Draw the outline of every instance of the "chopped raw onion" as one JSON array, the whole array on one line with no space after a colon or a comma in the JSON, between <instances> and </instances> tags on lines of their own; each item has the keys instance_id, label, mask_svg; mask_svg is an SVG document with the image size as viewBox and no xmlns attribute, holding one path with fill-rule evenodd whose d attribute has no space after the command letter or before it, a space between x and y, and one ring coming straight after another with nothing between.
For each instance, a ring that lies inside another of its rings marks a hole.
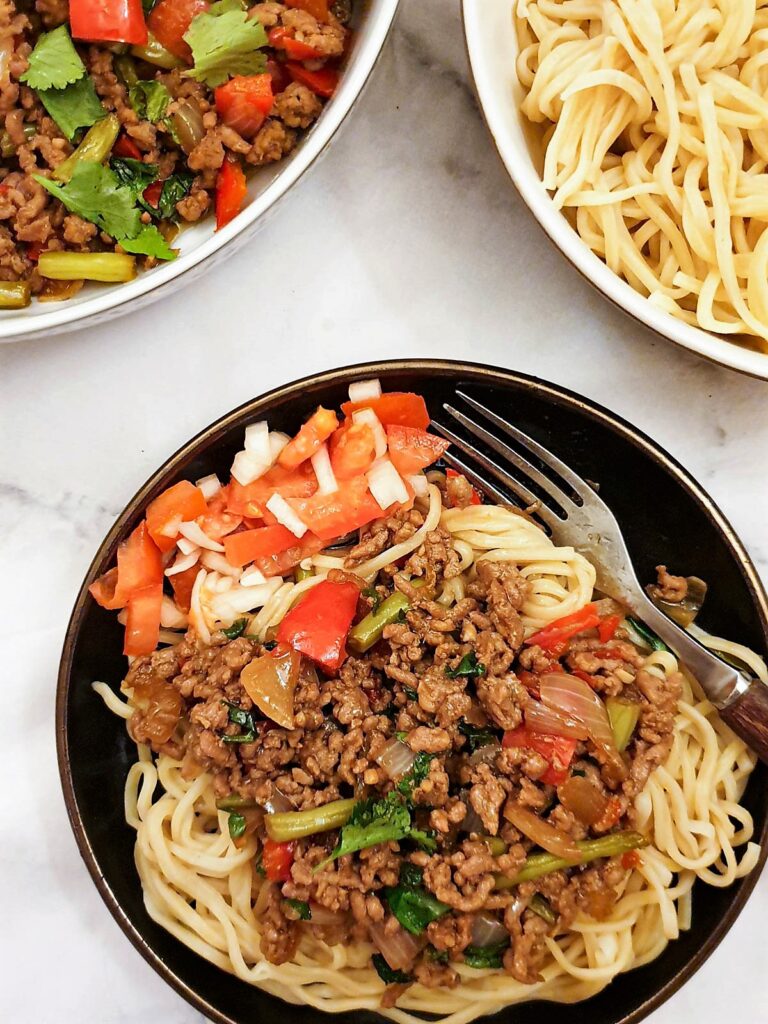
<instances>
[{"instance_id":1,"label":"chopped raw onion","mask_svg":"<svg viewBox=\"0 0 768 1024\"><path fill-rule=\"evenodd\" d=\"M406 478L407 483L410 485L417 497L426 497L429 493L429 484L426 476L422 473L418 473Z\"/></svg>"},{"instance_id":2,"label":"chopped raw onion","mask_svg":"<svg viewBox=\"0 0 768 1024\"><path fill-rule=\"evenodd\" d=\"M584 726L595 745L604 755L608 766L619 781L626 777L626 767L617 748L607 711L603 702L587 683L575 676L564 673L550 673L541 677L540 688L541 697L544 704L579 722Z\"/></svg>"},{"instance_id":3,"label":"chopped raw onion","mask_svg":"<svg viewBox=\"0 0 768 1024\"><path fill-rule=\"evenodd\" d=\"M399 925L395 930L390 931L391 923L369 923L369 934L372 941L384 958L391 969L396 970L409 970L418 954L425 943L426 939L419 940Z\"/></svg>"},{"instance_id":4,"label":"chopped raw onion","mask_svg":"<svg viewBox=\"0 0 768 1024\"><path fill-rule=\"evenodd\" d=\"M526 707L524 711L526 726L534 731L554 735L582 740L587 738L588 732L583 723L538 701L531 701Z\"/></svg>"},{"instance_id":5,"label":"chopped raw onion","mask_svg":"<svg viewBox=\"0 0 768 1024\"><path fill-rule=\"evenodd\" d=\"M210 501L214 497L221 491L222 486L216 474L212 474L197 480L196 485L201 491L206 501Z\"/></svg>"},{"instance_id":6,"label":"chopped raw onion","mask_svg":"<svg viewBox=\"0 0 768 1024\"><path fill-rule=\"evenodd\" d=\"M180 552L185 555L191 554L193 552L199 552L200 548L191 541L184 537L180 537L177 542L177 546Z\"/></svg>"},{"instance_id":7,"label":"chopped raw onion","mask_svg":"<svg viewBox=\"0 0 768 1024\"><path fill-rule=\"evenodd\" d=\"M338 485L332 468L327 444L325 442L311 457L311 463L317 479L318 485L318 493L325 495L333 493L338 490Z\"/></svg>"},{"instance_id":8,"label":"chopped raw onion","mask_svg":"<svg viewBox=\"0 0 768 1024\"><path fill-rule=\"evenodd\" d=\"M382 393L382 388L379 379L364 380L366 381L353 382L349 387L349 400L354 403L370 400L374 400L380 397Z\"/></svg>"},{"instance_id":9,"label":"chopped raw onion","mask_svg":"<svg viewBox=\"0 0 768 1024\"><path fill-rule=\"evenodd\" d=\"M375 413L372 409L367 408L353 412L352 416L353 422L364 423L370 427L374 435L375 447L375 454L378 459L386 453L387 447L387 440L385 431L383 426Z\"/></svg>"},{"instance_id":10,"label":"chopped raw onion","mask_svg":"<svg viewBox=\"0 0 768 1024\"><path fill-rule=\"evenodd\" d=\"M272 782L271 789L271 795L268 801L264 805L264 809L269 813L282 813L296 810L295 804Z\"/></svg>"},{"instance_id":11,"label":"chopped raw onion","mask_svg":"<svg viewBox=\"0 0 768 1024\"><path fill-rule=\"evenodd\" d=\"M367 474L368 485L374 498L381 509L385 510L395 503L403 503L408 501L408 492L402 479L392 463L388 458L382 458L373 465Z\"/></svg>"},{"instance_id":12,"label":"chopped raw onion","mask_svg":"<svg viewBox=\"0 0 768 1024\"><path fill-rule=\"evenodd\" d=\"M284 526L298 538L300 538L307 532L307 528L287 502L281 495L274 493L266 503L266 507L275 517L280 525Z\"/></svg>"},{"instance_id":13,"label":"chopped raw onion","mask_svg":"<svg viewBox=\"0 0 768 1024\"><path fill-rule=\"evenodd\" d=\"M179 528L181 535L197 546L211 551L224 552L224 546L208 537L196 522L192 521L190 522L182 522Z\"/></svg>"},{"instance_id":14,"label":"chopped raw onion","mask_svg":"<svg viewBox=\"0 0 768 1024\"><path fill-rule=\"evenodd\" d=\"M493 742L484 745L473 752L469 758L469 763L473 765L484 764L494 764L501 747L498 742Z\"/></svg>"},{"instance_id":15,"label":"chopped raw onion","mask_svg":"<svg viewBox=\"0 0 768 1024\"><path fill-rule=\"evenodd\" d=\"M201 564L210 569L218 572L226 576L236 578L240 576L240 569L233 566L229 563L223 555L218 552L210 550L207 550L202 553L200 558Z\"/></svg>"},{"instance_id":16,"label":"chopped raw onion","mask_svg":"<svg viewBox=\"0 0 768 1024\"><path fill-rule=\"evenodd\" d=\"M375 759L380 766L391 780L399 778L411 769L416 759L416 754L403 742L393 737L386 744L379 755Z\"/></svg>"},{"instance_id":17,"label":"chopped raw onion","mask_svg":"<svg viewBox=\"0 0 768 1024\"><path fill-rule=\"evenodd\" d=\"M218 593L222 593L231 590L234 584L234 578L227 576L223 576L214 570L209 577L208 583L209 589L211 589ZM215 575L217 577L214 582L211 577Z\"/></svg>"},{"instance_id":18,"label":"chopped raw onion","mask_svg":"<svg viewBox=\"0 0 768 1024\"><path fill-rule=\"evenodd\" d=\"M284 448L291 439L288 434L278 431L273 431L269 433L270 451L272 461L276 460Z\"/></svg>"},{"instance_id":19,"label":"chopped raw onion","mask_svg":"<svg viewBox=\"0 0 768 1024\"><path fill-rule=\"evenodd\" d=\"M269 437L269 428L266 420L262 420L247 427L245 433L244 450L257 462L263 465L271 465L272 459Z\"/></svg>"},{"instance_id":20,"label":"chopped raw onion","mask_svg":"<svg viewBox=\"0 0 768 1024\"><path fill-rule=\"evenodd\" d=\"M255 566L251 566L243 571L240 577L240 583L242 586L249 587L265 583L266 582L266 578L260 570Z\"/></svg>"},{"instance_id":21,"label":"chopped raw onion","mask_svg":"<svg viewBox=\"0 0 768 1024\"><path fill-rule=\"evenodd\" d=\"M260 478L269 468L269 463L266 464L255 459L253 455L243 450L239 452L235 455L231 469L232 475L238 483L245 486Z\"/></svg>"},{"instance_id":22,"label":"chopped raw onion","mask_svg":"<svg viewBox=\"0 0 768 1024\"><path fill-rule=\"evenodd\" d=\"M173 629L178 629L185 628L188 620L185 614L179 610L174 601L167 595L163 595L162 599L161 608L160 623L162 627Z\"/></svg>"},{"instance_id":23,"label":"chopped raw onion","mask_svg":"<svg viewBox=\"0 0 768 1024\"><path fill-rule=\"evenodd\" d=\"M509 821L524 835L536 845L557 857L577 863L581 860L581 854L573 839L563 830L540 818L534 813L509 799L503 812L505 818Z\"/></svg>"},{"instance_id":24,"label":"chopped raw onion","mask_svg":"<svg viewBox=\"0 0 768 1024\"><path fill-rule=\"evenodd\" d=\"M196 564L200 556L200 550L197 546L192 546L192 550L187 554L181 553L176 559L173 564L165 570L164 575L167 577L186 571Z\"/></svg>"},{"instance_id":25,"label":"chopped raw onion","mask_svg":"<svg viewBox=\"0 0 768 1024\"><path fill-rule=\"evenodd\" d=\"M473 920L471 942L472 946L483 948L496 945L508 939L509 934L503 924L495 917L489 913L481 912L475 915Z\"/></svg>"}]
</instances>

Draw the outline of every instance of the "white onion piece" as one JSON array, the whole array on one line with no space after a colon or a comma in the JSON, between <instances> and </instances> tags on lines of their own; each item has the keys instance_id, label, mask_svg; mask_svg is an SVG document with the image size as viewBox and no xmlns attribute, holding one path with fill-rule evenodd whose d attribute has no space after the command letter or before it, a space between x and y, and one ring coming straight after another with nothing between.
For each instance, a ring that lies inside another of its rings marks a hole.
<instances>
[{"instance_id":1,"label":"white onion piece","mask_svg":"<svg viewBox=\"0 0 768 1024\"><path fill-rule=\"evenodd\" d=\"M396 779L409 772L416 760L416 754L403 742L393 737L386 744L375 760L385 772L390 780Z\"/></svg>"},{"instance_id":2,"label":"white onion piece","mask_svg":"<svg viewBox=\"0 0 768 1024\"><path fill-rule=\"evenodd\" d=\"M494 763L501 748L499 742L493 742L484 745L475 750L469 757L469 763L473 765L484 764L490 765Z\"/></svg>"},{"instance_id":3,"label":"white onion piece","mask_svg":"<svg viewBox=\"0 0 768 1024\"><path fill-rule=\"evenodd\" d=\"M196 485L201 491L207 502L213 498L221 491L222 487L220 480L216 474L211 474L196 481Z\"/></svg>"},{"instance_id":4,"label":"white onion piece","mask_svg":"<svg viewBox=\"0 0 768 1024\"><path fill-rule=\"evenodd\" d=\"M279 523L285 527L299 539L307 532L307 527L300 519L284 498L275 492L266 503L266 507L275 517Z\"/></svg>"},{"instance_id":5,"label":"white onion piece","mask_svg":"<svg viewBox=\"0 0 768 1024\"><path fill-rule=\"evenodd\" d=\"M271 789L271 795L268 801L264 805L264 809L269 813L283 813L296 810L295 804L273 783Z\"/></svg>"},{"instance_id":6,"label":"white onion piece","mask_svg":"<svg viewBox=\"0 0 768 1024\"><path fill-rule=\"evenodd\" d=\"M173 564L165 570L164 575L169 577L188 570L198 562L200 555L200 549L194 545L188 554L181 553L176 559Z\"/></svg>"},{"instance_id":7,"label":"white onion piece","mask_svg":"<svg viewBox=\"0 0 768 1024\"><path fill-rule=\"evenodd\" d=\"M399 925L396 930L390 932L383 922L369 923L369 934L372 941L384 958L391 969L396 970L409 970L427 939L420 941Z\"/></svg>"},{"instance_id":8,"label":"white onion piece","mask_svg":"<svg viewBox=\"0 0 768 1024\"><path fill-rule=\"evenodd\" d=\"M417 497L426 497L429 493L429 483L426 477L423 473L418 473L406 478L407 483L410 485Z\"/></svg>"},{"instance_id":9,"label":"white onion piece","mask_svg":"<svg viewBox=\"0 0 768 1024\"><path fill-rule=\"evenodd\" d=\"M180 523L179 531L183 537L199 547L218 552L224 552L224 546L208 537L195 521Z\"/></svg>"},{"instance_id":10,"label":"white onion piece","mask_svg":"<svg viewBox=\"0 0 768 1024\"><path fill-rule=\"evenodd\" d=\"M395 503L403 503L408 501L408 492L402 479L392 463L388 458L382 458L373 465L366 475L369 487L374 498L381 509L385 510Z\"/></svg>"},{"instance_id":11,"label":"white onion piece","mask_svg":"<svg viewBox=\"0 0 768 1024\"><path fill-rule=\"evenodd\" d=\"M245 432L244 449L257 462L264 464L271 464L272 458L269 437L269 428L266 419L247 426Z\"/></svg>"},{"instance_id":12,"label":"white onion piece","mask_svg":"<svg viewBox=\"0 0 768 1024\"><path fill-rule=\"evenodd\" d=\"M459 794L462 801L467 808L467 812L459 827L462 832L470 833L485 834L486 830L482 820L473 807L470 801L468 790L464 790Z\"/></svg>"},{"instance_id":13,"label":"white onion piece","mask_svg":"<svg viewBox=\"0 0 768 1024\"><path fill-rule=\"evenodd\" d=\"M263 584L250 587L231 586L225 593L218 593L211 597L207 603L208 608L217 621L230 625L241 614L262 607L284 582L281 577L276 577Z\"/></svg>"},{"instance_id":14,"label":"white onion piece","mask_svg":"<svg viewBox=\"0 0 768 1024\"><path fill-rule=\"evenodd\" d=\"M509 934L504 926L499 920L489 913L482 912L476 914L473 919L471 942L472 946L483 948L496 945L508 938Z\"/></svg>"},{"instance_id":15,"label":"white onion piece","mask_svg":"<svg viewBox=\"0 0 768 1024\"><path fill-rule=\"evenodd\" d=\"M347 913L343 911L332 911L313 900L309 900L309 904L311 917L309 923L325 927L331 927L344 925L347 921L348 917Z\"/></svg>"},{"instance_id":16,"label":"white onion piece","mask_svg":"<svg viewBox=\"0 0 768 1024\"><path fill-rule=\"evenodd\" d=\"M338 485L332 468L327 444L325 442L311 457L311 463L317 479L318 485L318 492L323 495L331 494L338 490Z\"/></svg>"},{"instance_id":17,"label":"white onion piece","mask_svg":"<svg viewBox=\"0 0 768 1024\"><path fill-rule=\"evenodd\" d=\"M180 552L184 555L188 555L194 552L199 552L200 550L199 546L195 544L191 541L184 537L180 537L177 541L177 546Z\"/></svg>"},{"instance_id":18,"label":"white onion piece","mask_svg":"<svg viewBox=\"0 0 768 1024\"><path fill-rule=\"evenodd\" d=\"M367 408L353 412L352 416L353 422L359 423L363 423L369 426L373 432L375 444L375 454L377 458L383 457L387 450L387 442L386 433L383 426L375 413L372 409Z\"/></svg>"},{"instance_id":19,"label":"white onion piece","mask_svg":"<svg viewBox=\"0 0 768 1024\"><path fill-rule=\"evenodd\" d=\"M382 388L379 378L362 381L354 382L349 385L349 400L354 403L365 401L378 399L382 393Z\"/></svg>"},{"instance_id":20,"label":"white onion piece","mask_svg":"<svg viewBox=\"0 0 768 1024\"><path fill-rule=\"evenodd\" d=\"M231 469L231 473L237 482L245 486L260 478L270 468L270 463L265 463L257 460L249 453L243 450L237 453L234 458Z\"/></svg>"},{"instance_id":21,"label":"white onion piece","mask_svg":"<svg viewBox=\"0 0 768 1024\"><path fill-rule=\"evenodd\" d=\"M206 550L202 552L200 559L201 564L226 576L236 578L240 577L241 571L240 569L231 565L221 553L210 550Z\"/></svg>"},{"instance_id":22,"label":"white onion piece","mask_svg":"<svg viewBox=\"0 0 768 1024\"><path fill-rule=\"evenodd\" d=\"M584 724L576 719L537 701L531 701L526 707L524 713L526 726L535 731L552 735L583 740L587 738L588 732Z\"/></svg>"},{"instance_id":23,"label":"white onion piece","mask_svg":"<svg viewBox=\"0 0 768 1024\"><path fill-rule=\"evenodd\" d=\"M219 577L212 583L209 577L209 588L218 593L222 593L230 590L234 584L233 578L228 576L221 576L215 570L215 574Z\"/></svg>"},{"instance_id":24,"label":"white onion piece","mask_svg":"<svg viewBox=\"0 0 768 1024\"><path fill-rule=\"evenodd\" d=\"M269 435L270 450L271 458L273 462L277 459L285 446L289 443L290 439L288 434L278 431L272 431Z\"/></svg>"},{"instance_id":25,"label":"white onion piece","mask_svg":"<svg viewBox=\"0 0 768 1024\"><path fill-rule=\"evenodd\" d=\"M163 595L161 605L160 625L165 628L176 629L186 628L188 620L187 615L182 612L168 595Z\"/></svg>"},{"instance_id":26,"label":"white onion piece","mask_svg":"<svg viewBox=\"0 0 768 1024\"><path fill-rule=\"evenodd\" d=\"M243 571L240 577L240 582L241 586L249 587L265 583L267 579L257 567L253 565Z\"/></svg>"},{"instance_id":27,"label":"white onion piece","mask_svg":"<svg viewBox=\"0 0 768 1024\"><path fill-rule=\"evenodd\" d=\"M540 686L541 697L544 704L581 723L594 743L604 754L608 763L618 778L622 779L626 777L626 767L616 747L612 729L604 703L586 682L575 676L561 672L547 674L541 677Z\"/></svg>"}]
</instances>

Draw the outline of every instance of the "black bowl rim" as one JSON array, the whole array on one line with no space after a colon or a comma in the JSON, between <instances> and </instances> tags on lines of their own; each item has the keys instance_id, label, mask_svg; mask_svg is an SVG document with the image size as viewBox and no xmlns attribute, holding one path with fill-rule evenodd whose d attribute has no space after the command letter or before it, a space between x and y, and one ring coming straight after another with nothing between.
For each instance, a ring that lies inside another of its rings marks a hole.
<instances>
[{"instance_id":1,"label":"black bowl rim","mask_svg":"<svg viewBox=\"0 0 768 1024\"><path fill-rule=\"evenodd\" d=\"M534 389L556 403L568 406L620 433L627 442L646 453L676 478L719 530L742 569L768 646L768 597L749 555L725 516L696 480L663 448L623 418L579 394L533 376L499 367L457 360L401 359L353 364L316 374L279 386L223 415L184 444L147 479L122 511L100 545L82 583L66 631L58 675L55 720L58 768L68 815L80 854L106 906L126 936L151 967L186 1001L217 1024L238 1024L233 1018L221 1012L175 974L154 951L121 906L105 878L90 843L76 799L70 760L67 726L67 707L73 658L88 597L88 586L102 570L125 526L160 490L166 477L225 432L246 412L257 416L275 402L301 392L306 387L344 383L364 374L374 377L400 372L440 373L503 386L510 384ZM754 888L768 857L768 816L759 837L753 837L762 847L757 865L741 885L727 911L690 960L668 982L650 994L637 1008L618 1020L614 1024L638 1024L682 987L710 957L737 919Z\"/></svg>"}]
</instances>

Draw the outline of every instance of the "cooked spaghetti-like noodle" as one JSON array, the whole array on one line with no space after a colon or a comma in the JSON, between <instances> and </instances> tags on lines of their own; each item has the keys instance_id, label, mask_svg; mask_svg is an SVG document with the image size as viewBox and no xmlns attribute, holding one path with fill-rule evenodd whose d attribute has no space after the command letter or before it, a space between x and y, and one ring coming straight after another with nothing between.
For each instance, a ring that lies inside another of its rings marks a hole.
<instances>
[{"instance_id":1,"label":"cooked spaghetti-like noodle","mask_svg":"<svg viewBox=\"0 0 768 1024\"><path fill-rule=\"evenodd\" d=\"M528 119L544 126L545 154L543 180L557 207L575 210L575 225L582 239L610 268L658 306L681 319L717 334L751 336L756 346L768 352L768 111L767 4L762 0L679 0L670 4L645 0L517 0L514 9L519 41L518 78L527 92L521 108Z\"/></svg>"},{"instance_id":2,"label":"cooked spaghetti-like noodle","mask_svg":"<svg viewBox=\"0 0 768 1024\"><path fill-rule=\"evenodd\" d=\"M238 850L229 837L226 812L217 811L211 775L203 774L192 780L183 778L182 763L164 754L153 760L149 748L141 745L137 762L130 768L125 789L125 819L136 831L135 859L149 915L178 939L217 966L284 999L332 1012L368 1008L404 1024L412 1024L418 1014L436 1014L449 1024L461 1024L515 1002L539 997L571 1003L599 991L619 973L652 960L691 922L691 890L696 880L726 886L752 869L758 858L751 817L738 803L756 758L724 725L693 679L686 675L675 725L673 746L667 762L655 770L635 803L638 825L653 843L638 858L637 868L627 872L619 899L606 921L579 915L566 933L547 939L550 955L536 984L526 986L505 973L455 964L462 983L454 989L428 989L415 983L400 996L397 1007L381 1009L382 983L370 965L371 947L367 942L330 946L306 933L290 962L275 966L260 951L260 911L265 888L254 869L255 839ZM574 548L557 546L523 517L503 508L480 506L451 510L442 509L439 491L432 486L425 525L407 541L381 553L357 570L371 580L379 569L414 551L438 522L449 532L461 559L461 576L447 582L439 600L448 605L460 599L481 558L514 563L531 586L521 614L528 633L586 604L593 597L594 569ZM250 624L260 635L283 616L297 596L315 583L308 579L300 584L285 583ZM677 660L668 652L649 652L644 667L663 678L678 672ZM104 682L93 685L111 710L127 719L133 711ZM315 557L317 569L335 567L331 555Z\"/></svg>"}]
</instances>

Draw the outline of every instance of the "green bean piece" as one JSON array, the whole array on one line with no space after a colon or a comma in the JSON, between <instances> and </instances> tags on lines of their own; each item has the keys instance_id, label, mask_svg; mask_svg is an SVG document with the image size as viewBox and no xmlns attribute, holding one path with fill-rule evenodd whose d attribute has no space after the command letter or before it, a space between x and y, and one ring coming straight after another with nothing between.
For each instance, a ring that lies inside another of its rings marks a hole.
<instances>
[{"instance_id":1,"label":"green bean piece","mask_svg":"<svg viewBox=\"0 0 768 1024\"><path fill-rule=\"evenodd\" d=\"M8 159L16 155L17 148L7 131L3 131L0 135L0 154L3 158ZM30 140L36 133L37 130L35 126L30 124L25 124L22 129L26 141Z\"/></svg>"},{"instance_id":2,"label":"green bean piece","mask_svg":"<svg viewBox=\"0 0 768 1024\"><path fill-rule=\"evenodd\" d=\"M557 915L547 900L537 892L530 901L529 905L529 909L550 924L555 924L557 920Z\"/></svg>"},{"instance_id":3,"label":"green bean piece","mask_svg":"<svg viewBox=\"0 0 768 1024\"><path fill-rule=\"evenodd\" d=\"M480 838L488 847L493 857L498 857L507 852L507 844L499 836L483 835Z\"/></svg>"},{"instance_id":4,"label":"green bean piece","mask_svg":"<svg viewBox=\"0 0 768 1024\"><path fill-rule=\"evenodd\" d=\"M640 713L640 705L635 702L630 702L614 697L609 697L605 703L617 749L621 752L625 750L629 743L636 728Z\"/></svg>"},{"instance_id":5,"label":"green bean piece","mask_svg":"<svg viewBox=\"0 0 768 1024\"><path fill-rule=\"evenodd\" d=\"M342 827L348 821L357 802L354 798L336 801L303 811L268 814L265 818L265 826L270 838L276 841L284 842Z\"/></svg>"},{"instance_id":6,"label":"green bean piece","mask_svg":"<svg viewBox=\"0 0 768 1024\"><path fill-rule=\"evenodd\" d=\"M217 809L228 812L254 809L258 806L255 801L241 796L237 794L232 794L216 801L216 805Z\"/></svg>"},{"instance_id":7,"label":"green bean piece","mask_svg":"<svg viewBox=\"0 0 768 1024\"><path fill-rule=\"evenodd\" d=\"M11 281L0 281L0 309L19 309L27 307L30 303L31 299L31 291L29 282L25 281L9 282Z\"/></svg>"},{"instance_id":8,"label":"green bean piece","mask_svg":"<svg viewBox=\"0 0 768 1024\"><path fill-rule=\"evenodd\" d=\"M351 629L348 638L348 646L355 654L363 654L373 646L382 636L385 627L398 621L399 617L406 612L410 605L408 598L401 591L396 591L384 600L376 611L372 611Z\"/></svg>"},{"instance_id":9,"label":"green bean piece","mask_svg":"<svg viewBox=\"0 0 768 1024\"><path fill-rule=\"evenodd\" d=\"M114 66L120 78L127 87L135 86L139 79L133 59L127 54L122 54L115 59Z\"/></svg>"},{"instance_id":10,"label":"green bean piece","mask_svg":"<svg viewBox=\"0 0 768 1024\"><path fill-rule=\"evenodd\" d=\"M615 856L633 850L642 848L648 845L648 839L633 830L608 834L596 839L577 841L576 845L581 853L580 865L599 858ZM572 862L549 853L538 853L529 855L519 873L512 878L501 875L496 875L496 889L510 889L524 882L533 880L564 868L577 866Z\"/></svg>"},{"instance_id":11,"label":"green bean piece","mask_svg":"<svg viewBox=\"0 0 768 1024\"><path fill-rule=\"evenodd\" d=\"M304 569L299 564L294 571L294 575L296 583L300 583L314 575L314 572L312 568Z\"/></svg>"},{"instance_id":12,"label":"green bean piece","mask_svg":"<svg viewBox=\"0 0 768 1024\"><path fill-rule=\"evenodd\" d=\"M114 252L90 253L49 251L41 254L38 261L38 272L44 277L59 280L90 280L106 282L128 282L136 277L136 262L133 256Z\"/></svg>"},{"instance_id":13,"label":"green bean piece","mask_svg":"<svg viewBox=\"0 0 768 1024\"><path fill-rule=\"evenodd\" d=\"M79 145L72 154L55 168L52 176L57 180L65 183L70 181L78 163L82 161L101 163L106 159L111 151L120 129L120 123L116 115L110 113L90 128Z\"/></svg>"},{"instance_id":14,"label":"green bean piece","mask_svg":"<svg viewBox=\"0 0 768 1024\"><path fill-rule=\"evenodd\" d=\"M182 66L183 62L159 43L153 35L149 33L148 42L143 46L136 45L131 48L132 55L153 65L168 70Z\"/></svg>"}]
</instances>

